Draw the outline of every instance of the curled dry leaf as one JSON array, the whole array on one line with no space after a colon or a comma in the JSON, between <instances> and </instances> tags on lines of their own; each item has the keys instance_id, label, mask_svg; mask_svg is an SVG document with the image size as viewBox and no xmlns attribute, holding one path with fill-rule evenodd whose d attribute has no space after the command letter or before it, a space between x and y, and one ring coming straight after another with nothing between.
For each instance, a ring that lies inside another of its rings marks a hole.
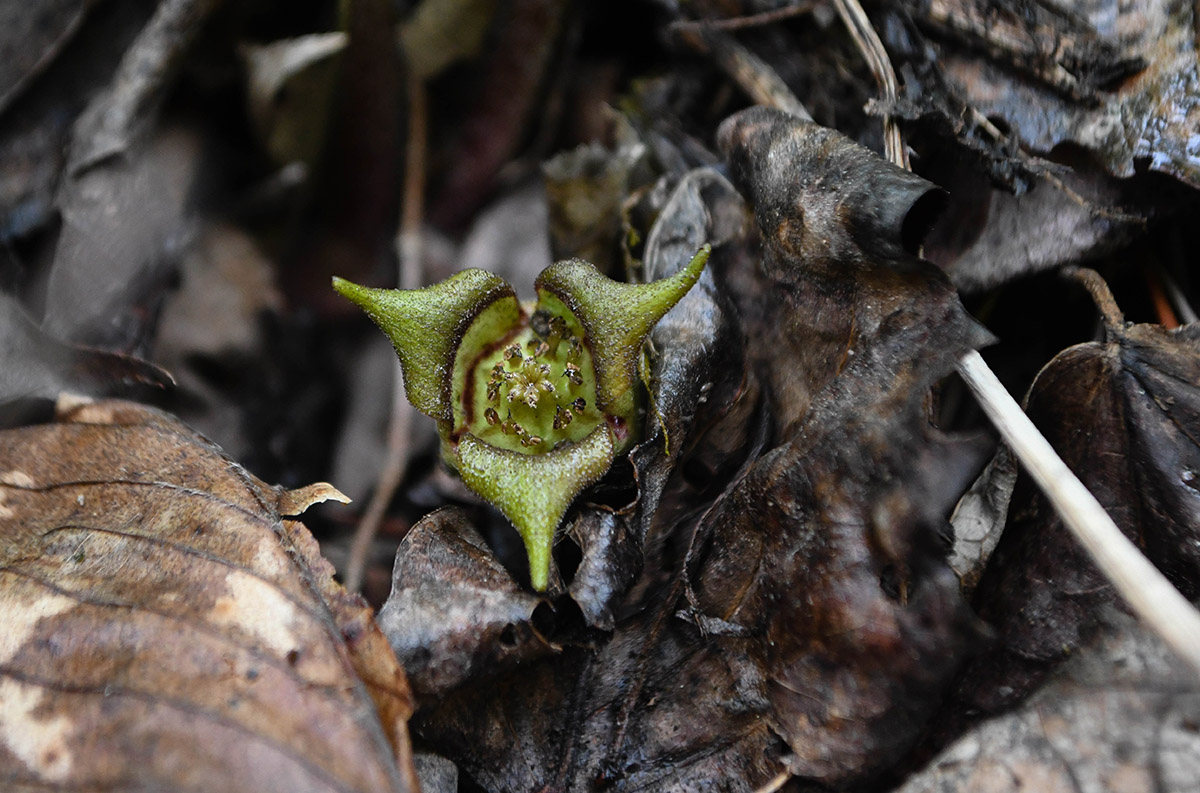
<instances>
[{"instance_id":1,"label":"curled dry leaf","mask_svg":"<svg viewBox=\"0 0 1200 793\"><path fill-rule=\"evenodd\" d=\"M168 415L127 402L61 404L59 422L0 432L0 608L5 620L0 656L0 784L6 790L150 789L250 791L403 791L415 789L406 730L411 701L404 675L364 602L343 592L304 526L280 517L334 493L319 487L289 494L261 483Z\"/></svg>"},{"instance_id":2,"label":"curled dry leaf","mask_svg":"<svg viewBox=\"0 0 1200 793\"><path fill-rule=\"evenodd\" d=\"M960 354L990 338L966 313L940 271L915 257L937 193L933 186L898 169L827 129L759 107L726 119L719 133L737 181L754 206L764 238L764 280L737 294L739 304L771 307L748 334L775 406L783 442L758 460L700 527L689 556L694 605L707 618L725 622L742 652L749 652L761 669L767 720L795 754L789 764L793 773L829 784L844 784L879 773L912 745L978 633L943 557L943 516L965 483L980 450L973 442L941 436L930 427L924 409L925 394Z\"/></svg>"}]
</instances>

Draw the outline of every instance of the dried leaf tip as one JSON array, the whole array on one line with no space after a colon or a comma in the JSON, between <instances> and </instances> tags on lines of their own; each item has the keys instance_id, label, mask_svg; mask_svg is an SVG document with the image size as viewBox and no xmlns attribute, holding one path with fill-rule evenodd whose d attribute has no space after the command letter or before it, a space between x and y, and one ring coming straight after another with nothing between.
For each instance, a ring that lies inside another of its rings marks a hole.
<instances>
[{"instance_id":1,"label":"dried leaf tip","mask_svg":"<svg viewBox=\"0 0 1200 793\"><path fill-rule=\"evenodd\" d=\"M276 508L280 515L290 517L298 516L314 505L328 501L333 501L344 504L350 504L352 500L328 482L319 482L307 486L291 490L284 490L280 492L276 504Z\"/></svg>"}]
</instances>

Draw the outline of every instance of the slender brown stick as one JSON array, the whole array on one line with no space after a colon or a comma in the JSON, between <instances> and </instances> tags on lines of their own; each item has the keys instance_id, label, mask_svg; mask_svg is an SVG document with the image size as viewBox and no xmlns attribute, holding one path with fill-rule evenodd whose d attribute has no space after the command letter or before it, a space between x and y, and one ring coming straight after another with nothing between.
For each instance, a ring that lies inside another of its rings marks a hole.
<instances>
[{"instance_id":1,"label":"slender brown stick","mask_svg":"<svg viewBox=\"0 0 1200 793\"><path fill-rule=\"evenodd\" d=\"M885 49L858 0L834 0L839 13L859 47L879 87L886 106L893 106L899 95L898 81ZM883 116L885 148L886 155L889 160L907 170L911 170L908 153L898 124L890 113L885 112Z\"/></svg>"},{"instance_id":2,"label":"slender brown stick","mask_svg":"<svg viewBox=\"0 0 1200 793\"><path fill-rule=\"evenodd\" d=\"M1116 333L1124 323L1124 316L1116 302L1106 281L1093 269L1076 266L1068 266L1061 271L1061 275L1082 285L1088 292L1096 306L1109 333L1110 337L1114 337Z\"/></svg>"},{"instance_id":3,"label":"slender brown stick","mask_svg":"<svg viewBox=\"0 0 1200 793\"><path fill-rule=\"evenodd\" d=\"M809 121L811 117L804 105L798 100L786 84L769 65L728 34L704 22L682 24L676 27L682 40L698 51L711 54L719 67L749 96L757 103L778 108Z\"/></svg>"},{"instance_id":4,"label":"slender brown stick","mask_svg":"<svg viewBox=\"0 0 1200 793\"><path fill-rule=\"evenodd\" d=\"M772 24L809 13L818 5L815 1L806 1L759 13L722 19L704 20L683 20L672 23L670 27L674 29L680 29L704 27L729 31L744 29Z\"/></svg>"},{"instance_id":5,"label":"slender brown stick","mask_svg":"<svg viewBox=\"0 0 1200 793\"><path fill-rule=\"evenodd\" d=\"M388 507L406 472L409 455L409 439L415 410L406 398L402 372L396 360L387 445L387 455L380 473L370 502L356 530L350 549L346 568L345 587L355 593L361 589L371 546ZM416 289L422 279L421 254L421 227L424 215L425 165L427 149L427 92L423 81L410 71L408 85L409 107L404 191L399 232L397 238L398 268L398 286L403 289Z\"/></svg>"}]
</instances>

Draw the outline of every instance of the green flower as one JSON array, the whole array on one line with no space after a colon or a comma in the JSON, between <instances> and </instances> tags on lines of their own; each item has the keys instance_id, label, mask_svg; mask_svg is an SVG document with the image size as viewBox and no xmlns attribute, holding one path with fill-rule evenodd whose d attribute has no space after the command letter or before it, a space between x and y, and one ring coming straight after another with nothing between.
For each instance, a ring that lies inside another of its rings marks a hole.
<instances>
[{"instance_id":1,"label":"green flower","mask_svg":"<svg viewBox=\"0 0 1200 793\"><path fill-rule=\"evenodd\" d=\"M483 270L465 270L438 284L418 290L388 290L363 287L335 277L333 288L360 306L392 341L403 369L407 398L417 409L437 420L445 459L458 470L467 486L501 510L522 536L529 559L532 584L539 591L547 587L553 536L569 505L581 491L601 478L637 438L637 371L644 341L655 324L682 298L700 276L711 249L707 245L675 276L644 285L615 282L581 260L560 261L545 269L535 281L538 296L534 305L522 305L507 282Z\"/></svg>"}]
</instances>

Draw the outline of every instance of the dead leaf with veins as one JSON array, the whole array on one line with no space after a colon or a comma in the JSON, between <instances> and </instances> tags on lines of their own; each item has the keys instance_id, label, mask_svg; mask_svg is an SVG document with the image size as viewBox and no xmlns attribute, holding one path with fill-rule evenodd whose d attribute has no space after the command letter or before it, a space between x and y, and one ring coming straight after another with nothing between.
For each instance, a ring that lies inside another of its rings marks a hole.
<instances>
[{"instance_id":1,"label":"dead leaf with veins","mask_svg":"<svg viewBox=\"0 0 1200 793\"><path fill-rule=\"evenodd\" d=\"M364 602L341 589L305 527L283 517L340 494L325 484L288 492L263 484L167 414L127 402L61 404L57 422L0 432L0 700L0 786L6 791L120 789L260 791L415 791L406 724L412 705L406 679Z\"/></svg>"}]
</instances>

